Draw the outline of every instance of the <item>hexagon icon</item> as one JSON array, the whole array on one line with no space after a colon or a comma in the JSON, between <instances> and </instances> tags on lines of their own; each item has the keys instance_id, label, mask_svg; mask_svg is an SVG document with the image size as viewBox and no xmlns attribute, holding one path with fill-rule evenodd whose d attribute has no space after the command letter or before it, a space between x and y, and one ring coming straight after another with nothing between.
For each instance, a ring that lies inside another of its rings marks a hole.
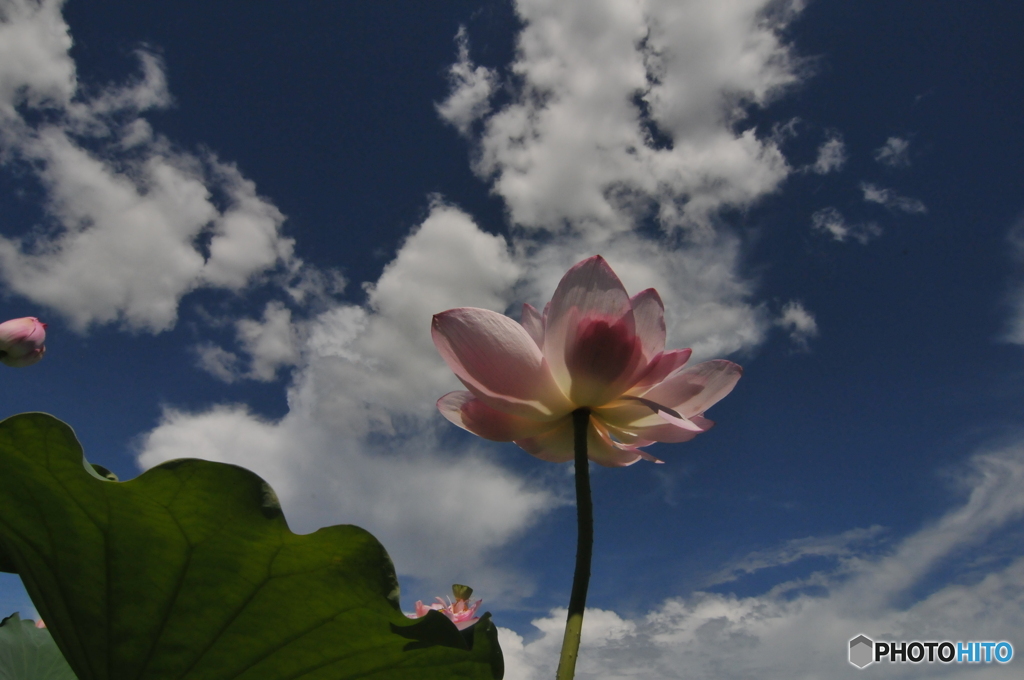
<instances>
[{"instance_id":1,"label":"hexagon icon","mask_svg":"<svg viewBox=\"0 0 1024 680\"><path fill-rule=\"evenodd\" d=\"M849 662L857 667L862 669L873 662L873 641L865 635L861 634L849 641Z\"/></svg>"}]
</instances>

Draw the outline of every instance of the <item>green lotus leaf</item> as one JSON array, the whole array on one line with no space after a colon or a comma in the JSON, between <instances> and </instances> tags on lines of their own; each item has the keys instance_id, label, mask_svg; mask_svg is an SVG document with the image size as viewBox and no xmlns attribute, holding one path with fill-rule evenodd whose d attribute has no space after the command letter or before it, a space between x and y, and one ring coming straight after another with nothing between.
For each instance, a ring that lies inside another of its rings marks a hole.
<instances>
[{"instance_id":1,"label":"green lotus leaf","mask_svg":"<svg viewBox=\"0 0 1024 680\"><path fill-rule=\"evenodd\" d=\"M441 615L411 621L398 610L398 583L390 558L375 537L355 526L331 526L305 536L290 532L272 489L254 473L237 466L190 459L166 462L125 483L114 481L87 462L71 428L47 414L23 414L0 423L0 566L18 573L63 654L80 680L292 680L502 678L503 667L496 629L487 614L472 628L461 632Z\"/></svg>"},{"instance_id":2,"label":"green lotus leaf","mask_svg":"<svg viewBox=\"0 0 1024 680\"><path fill-rule=\"evenodd\" d=\"M0 680L77 680L75 675L54 642L50 633L45 629L38 629L31 620L22 621L16 612L0 622Z\"/></svg>"}]
</instances>

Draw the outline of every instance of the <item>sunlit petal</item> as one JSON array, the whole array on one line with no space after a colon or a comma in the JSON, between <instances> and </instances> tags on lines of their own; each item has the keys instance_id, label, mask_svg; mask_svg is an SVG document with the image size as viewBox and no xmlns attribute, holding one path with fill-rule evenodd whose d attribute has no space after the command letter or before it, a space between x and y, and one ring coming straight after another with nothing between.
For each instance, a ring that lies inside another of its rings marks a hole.
<instances>
[{"instance_id":1,"label":"sunlit petal","mask_svg":"<svg viewBox=\"0 0 1024 680\"><path fill-rule=\"evenodd\" d=\"M641 394L654 385L662 381L672 373L686 364L693 351L689 349L663 351L654 357L636 379L629 391L629 394Z\"/></svg>"},{"instance_id":2,"label":"sunlit petal","mask_svg":"<svg viewBox=\"0 0 1024 680\"><path fill-rule=\"evenodd\" d=\"M630 445L613 441L599 421L592 420L588 433L588 458L596 463L605 467L623 467L631 465L645 457L642 451Z\"/></svg>"},{"instance_id":3,"label":"sunlit petal","mask_svg":"<svg viewBox=\"0 0 1024 680\"><path fill-rule=\"evenodd\" d=\"M566 394L573 394L573 380L579 379L589 383L594 382L586 372L591 369L603 369L602 375L617 377L626 372L634 370L641 357L633 358L633 346L636 342L635 327L630 299L621 282L602 257L594 256L575 265L563 276L545 313L545 329L543 351L555 379ZM595 341L599 338L616 340L615 346L601 350ZM615 366L598 366L596 362L603 357L615 360ZM567 364L567 359L574 361L575 376ZM590 389L592 385L587 384L583 389ZM631 366L622 365L633 361Z\"/></svg>"},{"instance_id":4,"label":"sunlit petal","mask_svg":"<svg viewBox=\"0 0 1024 680\"><path fill-rule=\"evenodd\" d=\"M437 403L437 407L443 416L456 425L485 439L496 441L510 441L539 435L556 427L558 421L543 421L524 418L493 409L468 391L457 391L444 395Z\"/></svg>"},{"instance_id":5,"label":"sunlit petal","mask_svg":"<svg viewBox=\"0 0 1024 680\"><path fill-rule=\"evenodd\" d=\"M664 318L664 305L659 295L655 289L649 288L632 297L631 302L634 317L636 334L640 339L643 350L644 361L649 362L664 350L666 338L666 328Z\"/></svg>"},{"instance_id":6,"label":"sunlit petal","mask_svg":"<svg viewBox=\"0 0 1024 680\"><path fill-rule=\"evenodd\" d=\"M544 329L544 324L543 317L539 311L531 305L527 303L523 305L520 323L530 336L536 343L539 347L543 347Z\"/></svg>"},{"instance_id":7,"label":"sunlit petal","mask_svg":"<svg viewBox=\"0 0 1024 680\"><path fill-rule=\"evenodd\" d=\"M435 315L432 327L432 336L438 351L452 370L473 394L494 409L527 418L551 420L571 411L572 407L553 380L540 349L523 327L508 317L489 310L470 308L457 308Z\"/></svg>"},{"instance_id":8,"label":"sunlit petal","mask_svg":"<svg viewBox=\"0 0 1024 680\"><path fill-rule=\"evenodd\" d=\"M667 406L687 418L701 414L729 393L742 375L742 368L736 364L725 360L711 360L679 371L651 389L642 396L646 399Z\"/></svg>"},{"instance_id":9,"label":"sunlit petal","mask_svg":"<svg viewBox=\"0 0 1024 680\"><path fill-rule=\"evenodd\" d=\"M572 402L578 406L598 406L615 398L634 382L635 376L643 361L642 348L638 338L631 331L628 323L622 319L616 320L593 316L576 319L574 311L567 315L574 330L568 334L565 361L571 380L569 396Z\"/></svg>"},{"instance_id":10,"label":"sunlit petal","mask_svg":"<svg viewBox=\"0 0 1024 680\"><path fill-rule=\"evenodd\" d=\"M574 459L574 434L572 418L564 418L555 429L541 435L515 441L516 444L528 453L543 460L553 462L567 462Z\"/></svg>"}]
</instances>

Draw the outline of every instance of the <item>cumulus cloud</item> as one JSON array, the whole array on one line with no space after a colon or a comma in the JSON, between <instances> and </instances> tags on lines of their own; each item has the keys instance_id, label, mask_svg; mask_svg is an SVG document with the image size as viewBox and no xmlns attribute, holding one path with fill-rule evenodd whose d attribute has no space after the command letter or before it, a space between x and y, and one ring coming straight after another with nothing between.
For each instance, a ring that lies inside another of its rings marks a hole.
<instances>
[{"instance_id":1,"label":"cumulus cloud","mask_svg":"<svg viewBox=\"0 0 1024 680\"><path fill-rule=\"evenodd\" d=\"M841 242L851 239L863 244L867 244L871 240L881 235L882 231L881 227L873 222L865 222L852 224L848 223L840 211L833 207L827 207L812 213L812 229L829 235L835 240Z\"/></svg>"},{"instance_id":2,"label":"cumulus cloud","mask_svg":"<svg viewBox=\"0 0 1024 680\"><path fill-rule=\"evenodd\" d=\"M813 556L833 559L833 566L803 579L779 584L763 594L744 597L705 591L667 600L647 614L632 617L598 609L587 609L577 678L682 678L727 680L752 677L821 678L856 678L862 672L847 663L847 641L861 632L876 640L1008 640L1018 649L1024 616L1024 558L1012 557L977 568L967 551L1003 529L1018 527L1024 514L1024 497L1018 491L1024 479L1024 446L1019 445L974 457L967 468L966 500L938 519L883 550L878 549L879 528L854 529L835 537L791 541L775 550L756 553L726 572L752 571ZM532 680L553 675L566 610L555 610L532 623L541 634L530 642L514 631L499 629L508 680ZM925 670L928 677L1010 679L1020 674L1011 664L929 664L926 670L916 664L887 664L869 669L887 677L916 678ZM957 574L937 584L928 582L934 572L943 566Z\"/></svg>"},{"instance_id":3,"label":"cumulus cloud","mask_svg":"<svg viewBox=\"0 0 1024 680\"><path fill-rule=\"evenodd\" d=\"M859 551L867 547L873 547L885 532L883 527L877 525L867 528L856 528L831 536L813 536L789 540L779 546L753 552L741 559L724 567L716 574L709 579L708 585L718 585L734 581L742 577L764 569L796 563L808 557L822 557L834 559L856 557Z\"/></svg>"},{"instance_id":4,"label":"cumulus cloud","mask_svg":"<svg viewBox=\"0 0 1024 680\"><path fill-rule=\"evenodd\" d=\"M780 4L754 0L723 3L659 0L632 3L573 0L556 3L521 0L515 6L523 24L516 61L511 65L513 101L483 119L483 131L477 140L476 173L493 181L494 191L506 201L513 223L530 229L559 232L565 228L615 234L634 228L638 220L651 215L666 230L708 228L722 207L745 207L777 189L790 170L776 144L742 125L748 106L762 104L799 80L800 64L778 33L793 12L767 12Z\"/></svg>"},{"instance_id":5,"label":"cumulus cloud","mask_svg":"<svg viewBox=\"0 0 1024 680\"><path fill-rule=\"evenodd\" d=\"M871 183L863 182L861 186L864 201L879 204L894 212L901 212L913 214L923 214L927 212L927 208L920 200L900 195L893 190L879 187Z\"/></svg>"},{"instance_id":6,"label":"cumulus cloud","mask_svg":"<svg viewBox=\"0 0 1024 680\"><path fill-rule=\"evenodd\" d=\"M875 150L873 155L875 160L880 163L892 167L907 167L910 165L909 150L910 141L906 139L898 137L889 137L883 146Z\"/></svg>"},{"instance_id":7,"label":"cumulus cloud","mask_svg":"<svg viewBox=\"0 0 1024 680\"><path fill-rule=\"evenodd\" d=\"M449 69L449 76L451 91L445 101L435 106L439 115L464 135L469 135L473 123L487 113L490 108L490 98L497 84L497 74L491 69L474 65L470 58L468 36L464 26L460 26L456 38L458 49L458 59Z\"/></svg>"},{"instance_id":8,"label":"cumulus cloud","mask_svg":"<svg viewBox=\"0 0 1024 680\"><path fill-rule=\"evenodd\" d=\"M236 353L231 352L209 342L203 342L195 347L197 358L197 365L203 370L225 382L231 383L238 379L242 374L239 367L241 359Z\"/></svg>"},{"instance_id":9,"label":"cumulus cloud","mask_svg":"<svg viewBox=\"0 0 1024 680\"><path fill-rule=\"evenodd\" d=\"M743 124L748 107L764 104L801 79L803 65L779 34L801 5L748 0L710 5L698 2L565 2L553 4L523 0L515 5L523 24L511 80L502 84L510 99L487 114L482 93L496 93L496 74L471 66L462 29L450 100L455 111L472 110L480 125L470 134L476 173L492 182L493 191L505 201L513 227L513 247L524 276L517 286L518 298L537 304L545 302L565 268L596 252L605 256L632 291L654 285L666 300L670 342L677 346L692 346L700 356L728 353L760 343L772 324L766 312L753 301L755 286L740 273L740 241L716 220L722 208L744 208L776 190L791 170L772 138L762 138ZM660 237L646 229L652 219L662 227Z\"/></svg>"},{"instance_id":10,"label":"cumulus cloud","mask_svg":"<svg viewBox=\"0 0 1024 680\"><path fill-rule=\"evenodd\" d=\"M776 325L788 332L791 340L796 347L804 351L808 349L809 340L817 336L819 332L814 316L804 308L799 301L790 301L784 305L779 316L775 321Z\"/></svg>"},{"instance_id":11,"label":"cumulus cloud","mask_svg":"<svg viewBox=\"0 0 1024 680\"><path fill-rule=\"evenodd\" d=\"M275 378L278 368L296 364L299 358L298 338L291 322L291 311L279 302L269 302L265 308L262 321L244 319L237 322L238 340L251 359L251 377L264 381L269 381Z\"/></svg>"},{"instance_id":12,"label":"cumulus cloud","mask_svg":"<svg viewBox=\"0 0 1024 680\"><path fill-rule=\"evenodd\" d=\"M175 324L180 297L202 286L239 291L261 273L292 262L292 241L279 233L284 217L235 166L208 154L200 156L180 151L152 131L141 112L171 103L162 67L157 56L140 51L141 75L124 85L111 85L88 97L79 91L75 67L67 52L72 42L60 13L61 2L6 0L0 20L0 162L36 177L44 189L45 222L26 234L0 236L0 275L10 291L63 314L75 329L84 330L92 324L119 322L130 329L160 332Z\"/></svg>"},{"instance_id":13,"label":"cumulus cloud","mask_svg":"<svg viewBox=\"0 0 1024 680\"><path fill-rule=\"evenodd\" d=\"M68 54L72 41L61 13L62 0L44 0L37 2L22 0L6 0L0 8L0 114L6 122L18 118L15 107L20 104L36 107L68 104L76 88L75 66Z\"/></svg>"},{"instance_id":14,"label":"cumulus cloud","mask_svg":"<svg viewBox=\"0 0 1024 680\"><path fill-rule=\"evenodd\" d=\"M847 158L845 146L843 139L838 133L831 133L824 143L819 147L817 159L813 165L809 166L811 170L817 174L828 174L829 172L838 171L845 165Z\"/></svg>"}]
</instances>

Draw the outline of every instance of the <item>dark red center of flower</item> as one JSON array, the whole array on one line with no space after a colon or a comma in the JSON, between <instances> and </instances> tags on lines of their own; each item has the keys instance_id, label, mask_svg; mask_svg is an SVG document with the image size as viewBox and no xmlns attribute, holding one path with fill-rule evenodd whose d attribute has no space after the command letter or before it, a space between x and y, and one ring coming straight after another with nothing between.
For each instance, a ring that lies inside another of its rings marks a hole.
<instances>
[{"instance_id":1,"label":"dark red center of flower","mask_svg":"<svg viewBox=\"0 0 1024 680\"><path fill-rule=\"evenodd\" d=\"M636 342L635 337L623 320L591 319L582 323L573 347L567 348L566 365L574 378L587 378L596 382L609 383L616 381L628 370L632 369Z\"/></svg>"}]
</instances>

